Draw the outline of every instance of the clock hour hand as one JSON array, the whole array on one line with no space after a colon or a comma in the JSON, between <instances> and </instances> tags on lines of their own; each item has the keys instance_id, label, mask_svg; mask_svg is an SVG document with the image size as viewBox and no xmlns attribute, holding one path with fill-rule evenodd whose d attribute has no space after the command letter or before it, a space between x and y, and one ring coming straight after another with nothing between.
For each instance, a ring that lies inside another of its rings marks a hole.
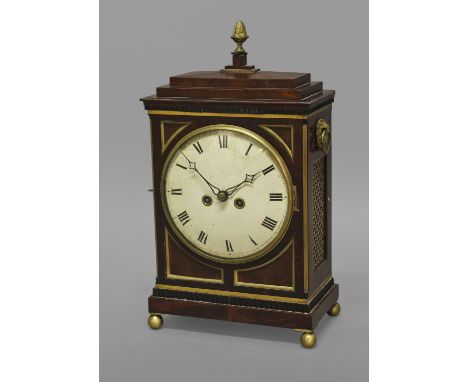
<instances>
[{"instance_id":1,"label":"clock hour hand","mask_svg":"<svg viewBox=\"0 0 468 382\"><path fill-rule=\"evenodd\" d=\"M196 162L194 162L190 161L186 155L182 152L181 152L184 157L185 157L189 164L189 168L192 169L199 174L202 179L207 183L213 193L217 196L220 192L221 190L217 187L210 183L198 170L196 166Z\"/></svg>"},{"instance_id":2,"label":"clock hour hand","mask_svg":"<svg viewBox=\"0 0 468 382\"><path fill-rule=\"evenodd\" d=\"M258 172L252 175L250 174L246 174L244 180L238 184L232 187L226 189L228 196L232 195L239 187L245 183L253 183L253 181L256 175L258 175L261 171Z\"/></svg>"}]
</instances>

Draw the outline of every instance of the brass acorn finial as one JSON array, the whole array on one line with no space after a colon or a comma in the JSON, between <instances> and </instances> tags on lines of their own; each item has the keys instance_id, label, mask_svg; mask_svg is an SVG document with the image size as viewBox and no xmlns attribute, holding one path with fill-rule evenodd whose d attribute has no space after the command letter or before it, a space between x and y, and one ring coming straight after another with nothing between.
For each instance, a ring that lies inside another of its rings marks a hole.
<instances>
[{"instance_id":1,"label":"brass acorn finial","mask_svg":"<svg viewBox=\"0 0 468 382\"><path fill-rule=\"evenodd\" d=\"M232 52L232 65L227 65L219 71L224 74L252 74L257 72L261 69L256 69L254 65L247 65L247 53L244 49L242 45L249 37L246 30L245 24L240 20L235 23L234 28L232 32L231 38L237 45L236 49Z\"/></svg>"},{"instance_id":2,"label":"brass acorn finial","mask_svg":"<svg viewBox=\"0 0 468 382\"><path fill-rule=\"evenodd\" d=\"M234 52L233 53L235 54L246 53L242 45L249 37L247 34L246 28L244 22L240 20L236 22L232 33L231 38L235 43L236 41L237 46Z\"/></svg>"}]
</instances>

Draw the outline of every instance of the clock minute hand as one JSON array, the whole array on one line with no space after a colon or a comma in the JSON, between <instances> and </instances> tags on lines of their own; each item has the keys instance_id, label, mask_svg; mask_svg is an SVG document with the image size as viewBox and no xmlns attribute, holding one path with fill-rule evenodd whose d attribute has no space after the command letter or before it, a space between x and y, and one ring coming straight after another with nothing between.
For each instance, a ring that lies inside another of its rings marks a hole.
<instances>
[{"instance_id":1,"label":"clock minute hand","mask_svg":"<svg viewBox=\"0 0 468 382\"><path fill-rule=\"evenodd\" d=\"M217 196L221 190L217 187L212 184L200 173L196 167L196 162L194 162L190 161L186 155L182 152L181 152L184 157L185 157L189 164L189 168L192 169L199 174L202 179L207 183L213 193Z\"/></svg>"},{"instance_id":2,"label":"clock minute hand","mask_svg":"<svg viewBox=\"0 0 468 382\"><path fill-rule=\"evenodd\" d=\"M245 183L253 183L253 181L256 175L257 175L261 172L260 171L252 175L250 174L246 174L245 178L243 181L236 185L232 187L226 189L228 196L232 195L237 189L238 188Z\"/></svg>"}]
</instances>

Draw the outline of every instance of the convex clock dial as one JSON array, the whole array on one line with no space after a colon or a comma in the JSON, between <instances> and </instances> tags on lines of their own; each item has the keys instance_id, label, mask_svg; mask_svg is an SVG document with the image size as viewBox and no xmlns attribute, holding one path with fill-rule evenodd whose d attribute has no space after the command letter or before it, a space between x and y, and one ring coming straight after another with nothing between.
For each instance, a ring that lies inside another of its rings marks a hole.
<instances>
[{"instance_id":1,"label":"convex clock dial","mask_svg":"<svg viewBox=\"0 0 468 382\"><path fill-rule=\"evenodd\" d=\"M283 236L290 222L292 207L292 188L290 175L283 161L271 145L258 135L240 127L224 125L217 125L203 128L183 138L173 149L169 155L162 173L161 191L166 217L176 234L184 244L202 256L221 262L244 262L261 256L274 246Z\"/></svg>"}]
</instances>

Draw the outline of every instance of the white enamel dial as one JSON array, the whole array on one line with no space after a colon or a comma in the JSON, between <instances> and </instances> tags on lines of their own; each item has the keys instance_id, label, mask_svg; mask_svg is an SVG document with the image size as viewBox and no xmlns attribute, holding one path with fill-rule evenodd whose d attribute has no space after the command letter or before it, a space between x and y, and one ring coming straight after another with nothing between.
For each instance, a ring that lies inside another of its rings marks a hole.
<instances>
[{"instance_id":1,"label":"white enamel dial","mask_svg":"<svg viewBox=\"0 0 468 382\"><path fill-rule=\"evenodd\" d=\"M162 199L167 218L177 234L185 244L203 256L223 262L241 262L263 255L281 239L290 221L292 206L291 183L289 174L284 163L272 147L259 136L243 128L224 125L217 125L203 128L183 138L170 154L163 170L161 186Z\"/></svg>"}]
</instances>

